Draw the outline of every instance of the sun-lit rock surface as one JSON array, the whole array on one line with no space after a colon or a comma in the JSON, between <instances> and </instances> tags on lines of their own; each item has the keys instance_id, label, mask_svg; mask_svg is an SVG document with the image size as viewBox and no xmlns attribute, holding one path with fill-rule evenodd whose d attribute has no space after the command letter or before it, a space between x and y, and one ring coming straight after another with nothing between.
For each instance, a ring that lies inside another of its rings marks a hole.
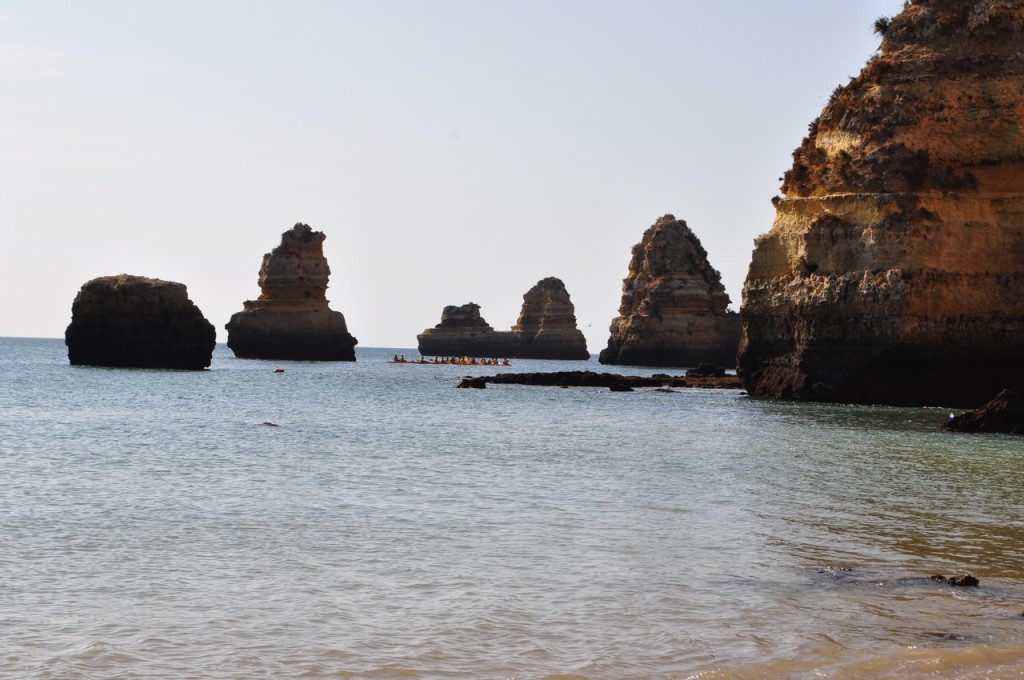
<instances>
[{"instance_id":1,"label":"sun-lit rock surface","mask_svg":"<svg viewBox=\"0 0 1024 680\"><path fill-rule=\"evenodd\" d=\"M695 366L701 363L713 363L732 368L735 364L740 324L738 316L727 312L730 301L721 282L720 273L709 264L706 251L684 221L667 214L645 231L640 243L634 246L627 276L623 282L623 292L618 316L611 322L609 344L600 354L600 363L651 366Z\"/></svg>"},{"instance_id":2,"label":"sun-lit rock surface","mask_svg":"<svg viewBox=\"0 0 1024 680\"><path fill-rule=\"evenodd\" d=\"M744 334L738 366L750 393L759 396L886 404L978 406L1006 387L1024 389L1024 63L1024 3L956 0L909 2L900 16L875 24L883 37L881 49L856 78L836 91L794 156L794 165L786 174L771 231L757 239L745 286L741 312Z\"/></svg>"},{"instance_id":3,"label":"sun-lit rock surface","mask_svg":"<svg viewBox=\"0 0 1024 680\"><path fill-rule=\"evenodd\" d=\"M330 310L326 296L330 270L323 253L324 234L300 223L282 235L281 243L263 258L258 281L262 293L257 300L245 301L243 311L234 314L226 326L228 333L228 346L239 358L294 360L354 361L356 340L349 332L342 312Z\"/></svg>"},{"instance_id":4,"label":"sun-lit rock surface","mask_svg":"<svg viewBox=\"0 0 1024 680\"><path fill-rule=\"evenodd\" d=\"M70 364L115 367L184 369L200 370L210 365L216 341L215 328L189 298L185 284L138 276L122 274L93 279L83 285L72 303L72 321L64 333Z\"/></svg>"}]
</instances>

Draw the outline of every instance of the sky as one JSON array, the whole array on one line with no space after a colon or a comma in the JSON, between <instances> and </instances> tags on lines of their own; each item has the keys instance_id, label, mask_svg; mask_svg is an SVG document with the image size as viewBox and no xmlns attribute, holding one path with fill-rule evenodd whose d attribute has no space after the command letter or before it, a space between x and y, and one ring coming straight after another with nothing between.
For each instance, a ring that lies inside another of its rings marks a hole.
<instances>
[{"instance_id":1,"label":"sky","mask_svg":"<svg viewBox=\"0 0 1024 680\"><path fill-rule=\"evenodd\" d=\"M476 302L489 325L503 331L515 324L526 290L552 275L565 282L591 353L605 348L633 246L661 215L683 218L700 239L738 311L754 239L772 227L774 197L796 148L835 87L855 76L879 46L873 20L900 12L903 0L799 0L718 2L681 0L384 0L0 1L0 336L63 338L78 288L94 277L123 273L180 281L225 343L224 326L245 300L257 298L261 259L297 221L325 233L324 252L332 272L327 296L363 347L414 348L417 333L438 323L444 306Z\"/></svg>"}]
</instances>

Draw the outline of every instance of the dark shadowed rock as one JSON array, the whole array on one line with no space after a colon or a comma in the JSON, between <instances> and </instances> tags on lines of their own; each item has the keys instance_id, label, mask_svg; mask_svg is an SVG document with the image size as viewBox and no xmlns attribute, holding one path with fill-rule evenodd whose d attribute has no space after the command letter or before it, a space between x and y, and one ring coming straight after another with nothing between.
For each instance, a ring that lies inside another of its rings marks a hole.
<instances>
[{"instance_id":1,"label":"dark shadowed rock","mask_svg":"<svg viewBox=\"0 0 1024 680\"><path fill-rule=\"evenodd\" d=\"M727 373L725 368L714 364L705 362L698 365L697 367L688 369L686 373L687 377L716 377L723 376Z\"/></svg>"},{"instance_id":2,"label":"dark shadowed rock","mask_svg":"<svg viewBox=\"0 0 1024 680\"><path fill-rule=\"evenodd\" d=\"M279 245L264 256L258 279L261 293L257 300L244 301L243 311L234 314L226 326L228 333L228 347L240 358L288 360L354 361L356 340L349 332L343 315L330 309L326 297L330 270L323 253L324 234L313 230L307 225L299 223L283 234Z\"/></svg>"},{"instance_id":3,"label":"dark shadowed rock","mask_svg":"<svg viewBox=\"0 0 1024 680\"><path fill-rule=\"evenodd\" d=\"M487 376L473 379L493 384L515 384L537 386L576 387L595 387L610 388L617 386L636 388L650 387L659 388L686 387L730 389L738 389L743 385L737 376L727 376L700 378L691 378L687 376L671 376L663 374L657 374L650 376L636 376L588 371L559 371L554 372L520 373L499 373L493 376Z\"/></svg>"},{"instance_id":4,"label":"dark shadowed rock","mask_svg":"<svg viewBox=\"0 0 1024 680\"><path fill-rule=\"evenodd\" d=\"M942 427L943 430L958 432L982 432L1024 434L1024 400L1017 392L1007 389L1002 391L991 401L976 410L951 417Z\"/></svg>"},{"instance_id":5,"label":"dark shadowed rock","mask_svg":"<svg viewBox=\"0 0 1024 680\"><path fill-rule=\"evenodd\" d=\"M71 365L202 370L210 365L216 340L215 328L189 298L185 284L144 277L123 274L93 279L82 286L72 305L72 320L64 334Z\"/></svg>"},{"instance_id":6,"label":"dark shadowed rock","mask_svg":"<svg viewBox=\"0 0 1024 680\"><path fill-rule=\"evenodd\" d=\"M977 587L979 584L979 580L971 574L964 574L948 577L941 575L934 575L930 577L931 580L936 581L957 587Z\"/></svg>"}]
</instances>

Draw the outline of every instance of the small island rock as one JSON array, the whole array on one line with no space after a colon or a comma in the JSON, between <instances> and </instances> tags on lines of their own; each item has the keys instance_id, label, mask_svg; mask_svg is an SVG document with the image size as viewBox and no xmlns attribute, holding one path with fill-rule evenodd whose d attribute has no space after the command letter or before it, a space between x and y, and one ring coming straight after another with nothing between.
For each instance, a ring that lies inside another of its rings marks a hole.
<instances>
[{"instance_id":1,"label":"small island rock","mask_svg":"<svg viewBox=\"0 0 1024 680\"><path fill-rule=\"evenodd\" d=\"M189 298L185 284L138 276L122 274L96 278L83 285L72 303L72 321L64 333L70 364L114 367L202 370L210 365L216 341L216 329Z\"/></svg>"},{"instance_id":2,"label":"small island rock","mask_svg":"<svg viewBox=\"0 0 1024 680\"><path fill-rule=\"evenodd\" d=\"M666 214L645 231L641 240L633 249L627 276L622 285L623 292L618 316L611 323L608 345L600 354L599 363L650 366L694 366L705 362L735 367L740 335L740 316L727 311L730 301L721 282L720 273L711 266L706 253L699 240L684 221Z\"/></svg>"},{"instance_id":3,"label":"small island rock","mask_svg":"<svg viewBox=\"0 0 1024 680\"><path fill-rule=\"evenodd\" d=\"M228 346L238 358L288 360L355 361L354 348L358 341L349 332L342 312L330 310L326 296L330 269L323 253L324 234L298 222L292 229L283 233L280 245L264 256L258 279L261 293L258 299L244 302L242 311L233 315L226 326L228 333Z\"/></svg>"},{"instance_id":4,"label":"small island rock","mask_svg":"<svg viewBox=\"0 0 1024 680\"><path fill-rule=\"evenodd\" d=\"M589 359L584 336L577 328L573 305L563 282L554 276L540 281L527 292L516 325L509 331L496 331L480 316L480 306L472 302L461 306L446 306L442 313L441 323L431 329L427 329L417 336L419 353L426 356L458 356L580 360Z\"/></svg>"}]
</instances>

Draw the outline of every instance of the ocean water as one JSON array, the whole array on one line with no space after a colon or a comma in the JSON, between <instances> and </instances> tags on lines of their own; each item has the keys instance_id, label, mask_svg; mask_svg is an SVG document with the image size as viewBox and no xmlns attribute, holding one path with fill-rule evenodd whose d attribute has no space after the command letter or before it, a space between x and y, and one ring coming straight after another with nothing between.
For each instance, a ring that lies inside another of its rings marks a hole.
<instances>
[{"instance_id":1,"label":"ocean water","mask_svg":"<svg viewBox=\"0 0 1024 680\"><path fill-rule=\"evenodd\" d=\"M614 393L604 389L491 386L484 390L454 389L460 375L582 369L643 374L665 371L607 368L591 362L514 361L509 369L389 364L390 356L413 350L357 348L357 363L239 361L221 345L209 371L185 372L70 367L61 340L0 339L0 678L71 678L1024 678L1024 438L939 433L948 411L768 402L726 390ZM979 588L959 589L929 581L928 575L966 573L979 577Z\"/></svg>"}]
</instances>

